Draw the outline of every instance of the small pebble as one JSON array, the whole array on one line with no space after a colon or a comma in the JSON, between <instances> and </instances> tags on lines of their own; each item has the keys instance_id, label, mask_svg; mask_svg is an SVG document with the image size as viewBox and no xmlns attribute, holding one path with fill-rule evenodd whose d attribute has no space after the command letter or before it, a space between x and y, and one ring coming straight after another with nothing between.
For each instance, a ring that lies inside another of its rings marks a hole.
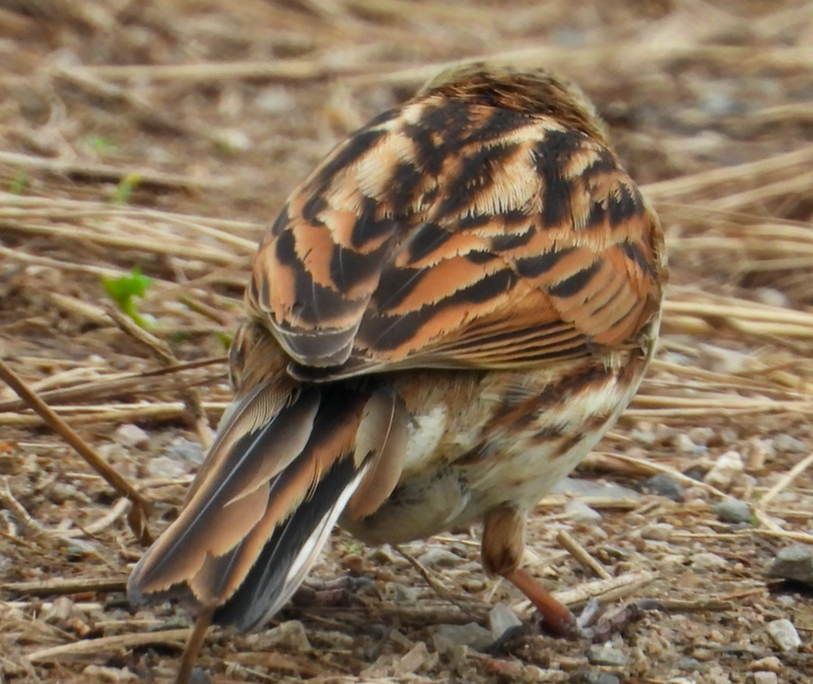
<instances>
[{"instance_id":1,"label":"small pebble","mask_svg":"<svg viewBox=\"0 0 813 684\"><path fill-rule=\"evenodd\" d=\"M136 674L128 670L110 667L106 667L90 664L83 671L83 675L87 676L87 681L100 682L123 682L141 679Z\"/></svg>"},{"instance_id":2,"label":"small pebble","mask_svg":"<svg viewBox=\"0 0 813 684\"><path fill-rule=\"evenodd\" d=\"M787 296L779 290L773 288L761 287L753 290L753 294L757 302L778 308L789 308L791 305Z\"/></svg>"},{"instance_id":3,"label":"small pebble","mask_svg":"<svg viewBox=\"0 0 813 684\"><path fill-rule=\"evenodd\" d=\"M629 661L628 656L622 651L607 644L594 644L589 647L586 654L588 660L592 665L611 666L625 666Z\"/></svg>"},{"instance_id":4,"label":"small pebble","mask_svg":"<svg viewBox=\"0 0 813 684\"><path fill-rule=\"evenodd\" d=\"M146 461L146 469L150 476L156 478L164 478L173 479L188 474L189 470L187 466L182 462L165 456L159 456Z\"/></svg>"},{"instance_id":5,"label":"small pebble","mask_svg":"<svg viewBox=\"0 0 813 684\"><path fill-rule=\"evenodd\" d=\"M750 521L752 516L752 509L748 503L737 499L719 501L712 507L712 511L721 521L731 523L745 523Z\"/></svg>"},{"instance_id":6,"label":"small pebble","mask_svg":"<svg viewBox=\"0 0 813 684\"><path fill-rule=\"evenodd\" d=\"M686 433L693 443L705 447L711 441L715 434L713 428L702 426L690 428L687 433Z\"/></svg>"},{"instance_id":7,"label":"small pebble","mask_svg":"<svg viewBox=\"0 0 813 684\"><path fill-rule=\"evenodd\" d=\"M492 637L495 641L503 637L508 631L522 627L523 623L513 610L503 603L497 603L489 613L489 625Z\"/></svg>"},{"instance_id":8,"label":"small pebble","mask_svg":"<svg viewBox=\"0 0 813 684\"><path fill-rule=\"evenodd\" d=\"M703 552L692 555L691 559L692 568L699 569L710 570L723 568L728 566L728 563L725 559L718 555L710 552Z\"/></svg>"},{"instance_id":9,"label":"small pebble","mask_svg":"<svg viewBox=\"0 0 813 684\"><path fill-rule=\"evenodd\" d=\"M756 660L750 664L749 669L753 671L768 671L778 673L782 671L783 667L781 660L775 656L770 656Z\"/></svg>"},{"instance_id":10,"label":"small pebble","mask_svg":"<svg viewBox=\"0 0 813 684\"><path fill-rule=\"evenodd\" d=\"M204 455L204 449L199 443L180 437L173 441L163 452L163 456L171 459L188 463L197 464L202 463Z\"/></svg>"},{"instance_id":11,"label":"small pebble","mask_svg":"<svg viewBox=\"0 0 813 684\"><path fill-rule=\"evenodd\" d=\"M639 530L639 534L643 539L647 539L655 541L669 541L674 530L674 525L667 523L654 523L644 527Z\"/></svg>"},{"instance_id":12,"label":"small pebble","mask_svg":"<svg viewBox=\"0 0 813 684\"><path fill-rule=\"evenodd\" d=\"M461 557L446 549L442 548L432 548L419 556L417 560L422 564L429 567L451 568L459 565L464 561Z\"/></svg>"},{"instance_id":13,"label":"small pebble","mask_svg":"<svg viewBox=\"0 0 813 684\"><path fill-rule=\"evenodd\" d=\"M651 493L668 498L674 501L683 502L684 494L683 488L679 481L672 476L666 473L660 473L642 482L641 487L642 491Z\"/></svg>"},{"instance_id":14,"label":"small pebble","mask_svg":"<svg viewBox=\"0 0 813 684\"><path fill-rule=\"evenodd\" d=\"M777 451L789 453L806 453L808 450L804 443L800 440L788 434L782 434L774 438L773 445Z\"/></svg>"},{"instance_id":15,"label":"small pebble","mask_svg":"<svg viewBox=\"0 0 813 684\"><path fill-rule=\"evenodd\" d=\"M396 600L403 603L412 604L417 603L419 592L419 588L410 586L397 582L393 582L389 584L393 592Z\"/></svg>"},{"instance_id":16,"label":"small pebble","mask_svg":"<svg viewBox=\"0 0 813 684\"><path fill-rule=\"evenodd\" d=\"M150 441L149 435L141 428L134 424L123 424L118 427L114 434L114 439L120 444L124 446L142 449L148 446Z\"/></svg>"},{"instance_id":17,"label":"small pebble","mask_svg":"<svg viewBox=\"0 0 813 684\"><path fill-rule=\"evenodd\" d=\"M213 132L213 138L216 144L221 151L227 154L234 154L246 151L252 147L252 142L249 136L241 130L235 129L220 129Z\"/></svg>"},{"instance_id":18,"label":"small pebble","mask_svg":"<svg viewBox=\"0 0 813 684\"><path fill-rule=\"evenodd\" d=\"M778 678L776 673L768 671L758 671L753 673L753 684L778 684Z\"/></svg>"},{"instance_id":19,"label":"small pebble","mask_svg":"<svg viewBox=\"0 0 813 684\"><path fill-rule=\"evenodd\" d=\"M739 453L735 451L728 451L718 457L712 468L704 477L705 482L724 490L730 487L735 477L744 472L744 463Z\"/></svg>"},{"instance_id":20,"label":"small pebble","mask_svg":"<svg viewBox=\"0 0 813 684\"><path fill-rule=\"evenodd\" d=\"M780 619L769 622L767 626L767 631L774 642L781 651L786 652L793 650L799 647L802 642L796 629L792 622L787 619Z\"/></svg>"},{"instance_id":21,"label":"small pebble","mask_svg":"<svg viewBox=\"0 0 813 684\"><path fill-rule=\"evenodd\" d=\"M795 544L781 549L769 565L767 571L769 577L791 580L813 584L813 546L801 544Z\"/></svg>"},{"instance_id":22,"label":"small pebble","mask_svg":"<svg viewBox=\"0 0 813 684\"><path fill-rule=\"evenodd\" d=\"M703 663L695 658L684 656L677 661L677 667L681 670L690 672L701 671L704 667Z\"/></svg>"},{"instance_id":23,"label":"small pebble","mask_svg":"<svg viewBox=\"0 0 813 684\"><path fill-rule=\"evenodd\" d=\"M567 502L564 508L565 513L576 522L584 524L595 524L602 521L602 516L599 512L592 508L582 501L575 500Z\"/></svg>"},{"instance_id":24,"label":"small pebble","mask_svg":"<svg viewBox=\"0 0 813 684\"><path fill-rule=\"evenodd\" d=\"M491 631L473 622L462 625L445 624L437 627L436 634L443 638L453 646L466 646L478 650L482 650L488 647L493 641Z\"/></svg>"},{"instance_id":25,"label":"small pebble","mask_svg":"<svg viewBox=\"0 0 813 684\"><path fill-rule=\"evenodd\" d=\"M561 479L554 487L551 493L565 494L577 497L598 497L618 499L636 499L640 498L640 494L636 491L624 486L609 482L599 482L577 478L568 478Z\"/></svg>"},{"instance_id":26,"label":"small pebble","mask_svg":"<svg viewBox=\"0 0 813 684\"><path fill-rule=\"evenodd\" d=\"M398 659L394 666L394 675L399 676L415 672L425 665L430 658L430 654L424 641L418 641L407 654ZM436 658L438 654L433 654Z\"/></svg>"},{"instance_id":27,"label":"small pebble","mask_svg":"<svg viewBox=\"0 0 813 684\"><path fill-rule=\"evenodd\" d=\"M701 454L706 451L705 447L700 446L694 443L694 441L685 433L680 432L673 438L673 444L675 448L679 453L690 454Z\"/></svg>"},{"instance_id":28,"label":"small pebble","mask_svg":"<svg viewBox=\"0 0 813 684\"><path fill-rule=\"evenodd\" d=\"M255 99L255 105L261 110L270 114L280 114L294 109L297 105L297 100L289 91L285 86L277 85L273 85L265 88L259 91Z\"/></svg>"},{"instance_id":29,"label":"small pebble","mask_svg":"<svg viewBox=\"0 0 813 684\"><path fill-rule=\"evenodd\" d=\"M311 646L309 641L303 624L297 620L291 620L282 623L276 627L258 635L257 643L252 650L261 651L271 650L281 647L288 649L295 652L301 652L310 650Z\"/></svg>"},{"instance_id":30,"label":"small pebble","mask_svg":"<svg viewBox=\"0 0 813 684\"><path fill-rule=\"evenodd\" d=\"M701 367L711 371L728 375L733 374L737 374L745 370L749 359L749 355L733 350L704 343L698 344L698 361Z\"/></svg>"},{"instance_id":31,"label":"small pebble","mask_svg":"<svg viewBox=\"0 0 813 684\"><path fill-rule=\"evenodd\" d=\"M569 684L621 684L621 680L616 676L605 672L585 670L577 670L572 673L569 680Z\"/></svg>"},{"instance_id":32,"label":"small pebble","mask_svg":"<svg viewBox=\"0 0 813 684\"><path fill-rule=\"evenodd\" d=\"M750 472L758 472L764 469L767 462L773 459L776 455L775 449L769 440L752 437L746 444L743 455L746 462L746 469Z\"/></svg>"}]
</instances>

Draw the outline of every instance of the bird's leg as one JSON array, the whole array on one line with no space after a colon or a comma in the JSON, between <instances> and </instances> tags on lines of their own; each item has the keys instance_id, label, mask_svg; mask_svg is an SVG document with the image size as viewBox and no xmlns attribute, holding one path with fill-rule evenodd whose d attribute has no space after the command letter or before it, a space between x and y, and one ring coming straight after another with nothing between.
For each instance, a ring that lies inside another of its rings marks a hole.
<instances>
[{"instance_id":1,"label":"bird's leg","mask_svg":"<svg viewBox=\"0 0 813 684\"><path fill-rule=\"evenodd\" d=\"M211 623L215 608L212 607L208 608L203 608L197 616L189 638L183 652L180 665L176 677L175 684L187 684L192 674L193 667L207 630Z\"/></svg>"},{"instance_id":2,"label":"bird's leg","mask_svg":"<svg viewBox=\"0 0 813 684\"><path fill-rule=\"evenodd\" d=\"M544 628L557 636L574 637L580 635L576 620L568 608L552 597L528 571L519 567L525 547L524 541L526 517L525 512L514 507L505 505L491 510L485 515L481 548L482 563L487 573L492 576L502 576L516 586L534 605L542 616Z\"/></svg>"}]
</instances>

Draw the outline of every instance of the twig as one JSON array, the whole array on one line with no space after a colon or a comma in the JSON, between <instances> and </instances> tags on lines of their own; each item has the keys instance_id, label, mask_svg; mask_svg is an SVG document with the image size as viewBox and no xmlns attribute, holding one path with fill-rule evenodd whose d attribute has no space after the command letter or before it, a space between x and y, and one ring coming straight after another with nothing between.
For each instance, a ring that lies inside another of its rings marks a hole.
<instances>
[{"instance_id":1,"label":"twig","mask_svg":"<svg viewBox=\"0 0 813 684\"><path fill-rule=\"evenodd\" d=\"M629 573L616 577L589 582L585 582L574 588L556 592L552 594L555 599L564 605L569 606L585 603L593 598L600 598L604 602L613 602L632 594L656 580L660 574L650 571L638 571L640 572Z\"/></svg>"},{"instance_id":2,"label":"twig","mask_svg":"<svg viewBox=\"0 0 813 684\"><path fill-rule=\"evenodd\" d=\"M210 189L224 186L225 182L222 178L199 178L159 172L144 168L135 169L131 168L122 169L98 164L82 164L16 153L0 152L0 162L18 168L40 169L58 175L81 181L118 183L128 176L138 176L140 186L182 189Z\"/></svg>"},{"instance_id":3,"label":"twig","mask_svg":"<svg viewBox=\"0 0 813 684\"><path fill-rule=\"evenodd\" d=\"M602 564L601 564L587 552L582 545L565 530L560 530L557 534L557 541L581 564L585 567L593 571L599 578L606 579L610 579L613 577Z\"/></svg>"},{"instance_id":4,"label":"twig","mask_svg":"<svg viewBox=\"0 0 813 684\"><path fill-rule=\"evenodd\" d=\"M34 411L48 426L58 434L96 471L118 492L134 503L128 516L131 529L138 540L144 544L149 543L150 537L147 525L149 514L149 508L146 500L120 473L116 471L34 392L17 376L6 363L0 360L0 378L10 386Z\"/></svg>"},{"instance_id":5,"label":"twig","mask_svg":"<svg viewBox=\"0 0 813 684\"><path fill-rule=\"evenodd\" d=\"M755 506L755 510L766 515L767 515L766 507L775 497L785 489L805 470L813 463L813 452L796 464L775 483L764 495Z\"/></svg>"},{"instance_id":6,"label":"twig","mask_svg":"<svg viewBox=\"0 0 813 684\"><path fill-rule=\"evenodd\" d=\"M418 571L433 590L442 598L457 606L462 611L469 612L467 608L440 582L436 579L424 565L419 560L397 545L391 546L410 563Z\"/></svg>"},{"instance_id":7,"label":"twig","mask_svg":"<svg viewBox=\"0 0 813 684\"><path fill-rule=\"evenodd\" d=\"M30 662L55 662L75 656L101 654L113 651L124 651L143 646L152 645L168 645L180 648L191 632L190 627L181 629L168 630L145 633L127 634L80 641L73 643L47 648L28 654L25 658Z\"/></svg>"},{"instance_id":8,"label":"twig","mask_svg":"<svg viewBox=\"0 0 813 684\"><path fill-rule=\"evenodd\" d=\"M19 595L43 597L68 595L89 592L123 592L126 587L127 578L97 578L64 578L50 579L34 582L23 582L7 583L2 585L3 589Z\"/></svg>"}]
</instances>

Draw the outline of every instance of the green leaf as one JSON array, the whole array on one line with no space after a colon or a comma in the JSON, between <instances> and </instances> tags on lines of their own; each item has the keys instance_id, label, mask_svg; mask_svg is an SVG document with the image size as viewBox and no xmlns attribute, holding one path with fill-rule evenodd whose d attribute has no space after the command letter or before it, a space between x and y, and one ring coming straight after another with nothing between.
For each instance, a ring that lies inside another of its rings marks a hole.
<instances>
[{"instance_id":1,"label":"green leaf","mask_svg":"<svg viewBox=\"0 0 813 684\"><path fill-rule=\"evenodd\" d=\"M226 351L230 351L229 350L233 342L233 337L228 333L224 331L215 331L214 334L215 338L220 342Z\"/></svg>"},{"instance_id":2,"label":"green leaf","mask_svg":"<svg viewBox=\"0 0 813 684\"><path fill-rule=\"evenodd\" d=\"M141 176L135 172L127 175L119 182L114 191L111 200L114 204L127 204L131 198L133 192L138 186L142 180Z\"/></svg>"},{"instance_id":3,"label":"green leaf","mask_svg":"<svg viewBox=\"0 0 813 684\"><path fill-rule=\"evenodd\" d=\"M123 312L129 316L140 326L146 329L151 329L157 327L155 319L148 315L141 314L138 309L137 300L144 298L147 290L152 283L153 279L143 275L139 267L134 267L130 275L115 279L107 278L102 279L103 284L109 296L116 302Z\"/></svg>"},{"instance_id":4,"label":"green leaf","mask_svg":"<svg viewBox=\"0 0 813 684\"><path fill-rule=\"evenodd\" d=\"M10 194L17 195L22 195L28 183L28 177L25 171L19 171L15 176L11 183L9 190Z\"/></svg>"}]
</instances>

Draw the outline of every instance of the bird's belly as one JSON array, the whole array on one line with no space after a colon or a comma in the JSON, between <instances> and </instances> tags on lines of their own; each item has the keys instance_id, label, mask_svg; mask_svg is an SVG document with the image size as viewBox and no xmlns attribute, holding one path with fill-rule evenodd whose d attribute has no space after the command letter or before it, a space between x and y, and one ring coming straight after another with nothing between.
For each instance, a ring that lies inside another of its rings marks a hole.
<instances>
[{"instance_id":1,"label":"bird's belly","mask_svg":"<svg viewBox=\"0 0 813 684\"><path fill-rule=\"evenodd\" d=\"M432 536L450 528L472 524L492 508L508 503L529 510L580 462L618 418L638 388L646 363L629 357L621 364L588 365L564 369L559 377L552 377L549 369L544 375L487 373L462 385L456 396L448 396L448 380L440 372L420 379L423 401L410 408L412 418L405 468L396 490L373 515L359 521L341 519L342 526L366 543L399 543ZM401 392L409 407L410 396Z\"/></svg>"}]
</instances>

